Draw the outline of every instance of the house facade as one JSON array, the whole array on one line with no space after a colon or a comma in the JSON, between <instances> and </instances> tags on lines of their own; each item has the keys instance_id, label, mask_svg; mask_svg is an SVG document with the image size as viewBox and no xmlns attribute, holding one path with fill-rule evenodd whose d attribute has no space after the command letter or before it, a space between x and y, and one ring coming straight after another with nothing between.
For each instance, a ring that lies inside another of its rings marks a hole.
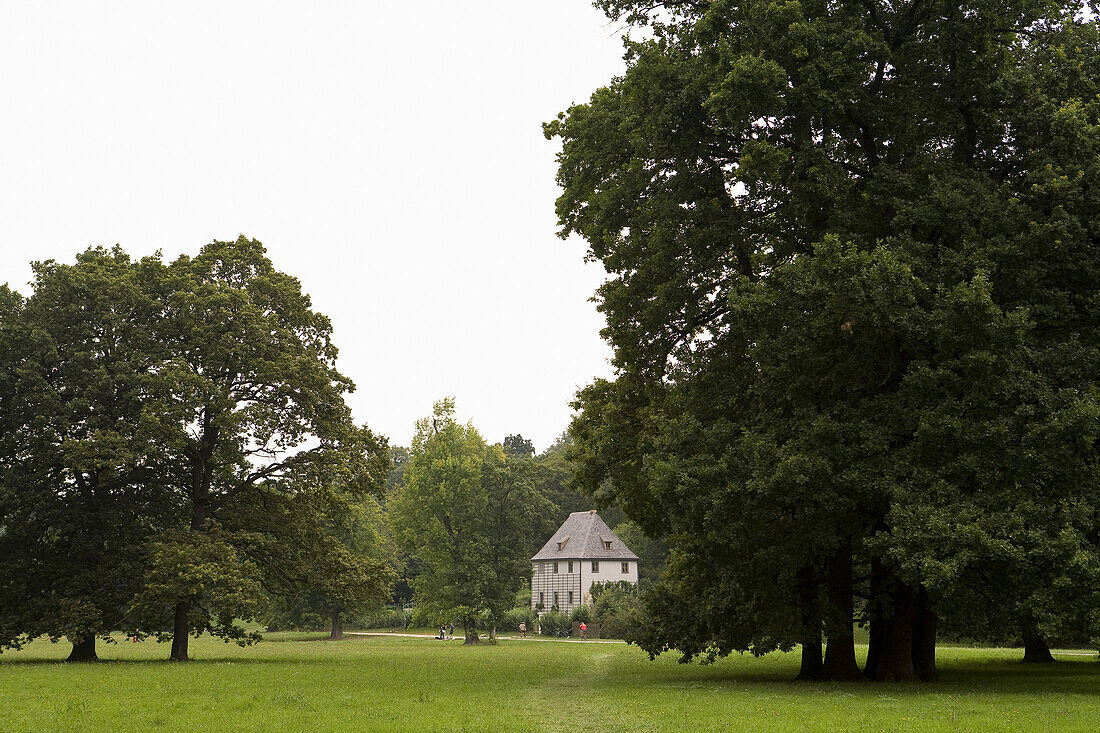
<instances>
[{"instance_id":1,"label":"house facade","mask_svg":"<svg viewBox=\"0 0 1100 733\"><path fill-rule=\"evenodd\" d=\"M624 581L637 584L639 558L611 530L594 510L572 513L539 552L532 557L531 600L532 607L537 613L555 608L568 614L581 603L591 605L590 589L594 583Z\"/></svg>"}]
</instances>

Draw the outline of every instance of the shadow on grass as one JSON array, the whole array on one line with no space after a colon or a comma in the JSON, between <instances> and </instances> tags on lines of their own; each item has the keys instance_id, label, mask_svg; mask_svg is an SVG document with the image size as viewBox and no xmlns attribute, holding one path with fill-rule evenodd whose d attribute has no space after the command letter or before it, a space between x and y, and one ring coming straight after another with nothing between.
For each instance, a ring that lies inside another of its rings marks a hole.
<instances>
[{"instance_id":1,"label":"shadow on grass","mask_svg":"<svg viewBox=\"0 0 1100 733\"><path fill-rule=\"evenodd\" d=\"M1096 697L1100 692L1100 665L1091 657L1045 665L1025 665L1017 660L1000 660L950 661L939 666L939 679L935 682L881 683L864 680L843 682L807 682L794 679L797 669L720 669L695 665L667 667L659 671L623 671L619 674L609 674L602 682L602 686L627 688L647 684L654 690L676 691L693 688L744 688L748 686L762 692L786 693L797 691L828 693L840 691L853 694L918 696L931 694L970 695L990 694L1003 695L1033 695L1038 693Z\"/></svg>"},{"instance_id":2,"label":"shadow on grass","mask_svg":"<svg viewBox=\"0 0 1100 733\"><path fill-rule=\"evenodd\" d=\"M150 666L155 667L177 667L184 669L195 666L230 665L252 666L257 665L299 665L306 661L313 661L307 657L273 658L210 657L194 658L187 662L168 661L167 656L150 659L103 659L93 662L69 662L60 658L52 659L34 658L30 659L18 658L6 659L0 654L0 671L6 666L14 667L53 667L77 669L93 669L104 667Z\"/></svg>"}]
</instances>

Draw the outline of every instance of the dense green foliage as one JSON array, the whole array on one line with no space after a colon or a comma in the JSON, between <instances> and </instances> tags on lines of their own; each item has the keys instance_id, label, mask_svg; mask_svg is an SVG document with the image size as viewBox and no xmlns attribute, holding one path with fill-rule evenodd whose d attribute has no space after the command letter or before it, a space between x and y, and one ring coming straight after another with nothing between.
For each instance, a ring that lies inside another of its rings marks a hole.
<instances>
[{"instance_id":1,"label":"dense green foliage","mask_svg":"<svg viewBox=\"0 0 1100 733\"><path fill-rule=\"evenodd\" d=\"M396 576L391 564L392 548L386 547L385 518L376 497L333 492L332 501L318 517L326 547L318 548L323 554L312 562L305 575L283 592L273 595L261 617L269 628L316 629L330 627L333 640L343 638L344 625L368 627L375 615L382 614L379 604L388 599ZM402 618L393 622L392 627L405 626L404 613L398 610Z\"/></svg>"},{"instance_id":2,"label":"dense green foliage","mask_svg":"<svg viewBox=\"0 0 1100 733\"><path fill-rule=\"evenodd\" d=\"M433 416L419 421L402 484L389 506L396 541L418 563L419 572L412 581L418 611L435 614L441 624L459 617L465 630L467 643L477 643L478 616L483 614L491 626L513 607L517 591L530 574L529 548L550 507L535 490L530 477L529 458L508 458L500 445L488 445L471 425L461 425L453 418L454 400L446 399L436 403Z\"/></svg>"},{"instance_id":3,"label":"dense green foliage","mask_svg":"<svg viewBox=\"0 0 1100 733\"><path fill-rule=\"evenodd\" d=\"M538 626L538 615L528 604L527 606L519 607L512 609L505 613L498 625L498 631L504 631L517 632L521 623L526 624L527 633L534 633Z\"/></svg>"},{"instance_id":4,"label":"dense green foliage","mask_svg":"<svg viewBox=\"0 0 1100 733\"><path fill-rule=\"evenodd\" d=\"M598 583L592 586L593 610L592 615L595 622L599 624L600 636L604 638L626 639L636 641L643 622L643 609L638 587L625 581ZM689 615L693 612L689 606L682 609L683 615Z\"/></svg>"},{"instance_id":5,"label":"dense green foliage","mask_svg":"<svg viewBox=\"0 0 1100 733\"><path fill-rule=\"evenodd\" d=\"M43 634L69 638L79 650L73 657L94 658L94 638L115 629L133 627L125 608L141 582L146 563L141 548L168 503L156 465L146 458L158 448L162 412L154 369L161 361L161 347L147 325L162 313L156 290L164 269L155 257L135 263L118 249L88 249L72 267L49 262L35 264L34 294L25 300L5 287L0 294L0 575L0 649Z\"/></svg>"},{"instance_id":6,"label":"dense green foliage","mask_svg":"<svg viewBox=\"0 0 1100 733\"><path fill-rule=\"evenodd\" d=\"M572 628L572 622L569 615L554 608L540 614L537 628L542 636L559 637L566 637L570 635Z\"/></svg>"},{"instance_id":7,"label":"dense green foliage","mask_svg":"<svg viewBox=\"0 0 1100 733\"><path fill-rule=\"evenodd\" d=\"M310 592L328 603L330 614L381 600L392 575L348 527L352 508L380 490L389 464L384 441L352 423L344 396L354 385L336 370L329 319L315 312L296 279L275 270L260 243L243 237L233 242L213 242L196 255L165 264L156 256L134 263L120 250L90 249L75 264L37 263L33 294L25 301L5 288L0 294L0 372L3 376L4 422L0 447L0 648L42 635L72 640L74 658L95 659L95 637L120 628L172 640L172 659L186 659L188 634L208 632L246 644L256 638L236 621L257 616L267 593Z\"/></svg>"},{"instance_id":8,"label":"dense green foliage","mask_svg":"<svg viewBox=\"0 0 1100 733\"><path fill-rule=\"evenodd\" d=\"M857 677L851 630L856 611L872 632L866 675L883 680L934 677L936 623L1018 628L1026 639L1057 633L1097 634L1097 475L1100 248L1100 38L1095 20L1075 18L1079 5L1031 0L973 3L785 0L647 2L603 0L610 17L646 26L645 41L627 41L627 73L547 125L547 136L561 138L558 211L563 234L580 233L611 276L597 293L618 372L582 391L572 432L579 482L593 495L612 495L635 522L673 547L667 574L649 598L643 648L712 658L738 649L761 653L803 644L803 677Z\"/></svg>"}]
</instances>

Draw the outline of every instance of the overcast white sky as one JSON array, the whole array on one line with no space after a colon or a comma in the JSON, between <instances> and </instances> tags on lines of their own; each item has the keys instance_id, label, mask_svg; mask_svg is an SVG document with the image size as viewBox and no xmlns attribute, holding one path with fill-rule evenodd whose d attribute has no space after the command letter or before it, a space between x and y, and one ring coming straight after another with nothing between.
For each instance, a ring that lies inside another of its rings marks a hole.
<instances>
[{"instance_id":1,"label":"overcast white sky","mask_svg":"<svg viewBox=\"0 0 1100 733\"><path fill-rule=\"evenodd\" d=\"M430 412L433 400L453 394L460 410L491 442L520 431L541 450L568 425L571 395L595 376L609 374L609 351L597 334L604 321L588 300L604 276L600 266L583 264L584 242L555 237L555 144L543 139L540 125L573 102L581 102L623 68L619 29L584 0L491 0L396 2L33 2L0 0L0 280L27 294L31 260L71 261L86 246L120 244L135 257L161 249L167 258L243 233L263 241L277 267L298 277L320 311L332 317L342 370L359 385L351 400L357 419L407 445L416 419Z\"/></svg>"}]
</instances>

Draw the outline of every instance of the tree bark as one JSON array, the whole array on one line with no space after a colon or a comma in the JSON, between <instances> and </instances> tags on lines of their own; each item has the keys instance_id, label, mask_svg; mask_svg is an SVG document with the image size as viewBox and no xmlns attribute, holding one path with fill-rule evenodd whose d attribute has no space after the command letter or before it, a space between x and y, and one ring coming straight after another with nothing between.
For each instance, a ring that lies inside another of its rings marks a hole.
<instances>
[{"instance_id":1,"label":"tree bark","mask_svg":"<svg viewBox=\"0 0 1100 733\"><path fill-rule=\"evenodd\" d=\"M329 640L335 641L344 639L345 638L343 621L340 612L336 612L331 615L331 630Z\"/></svg>"},{"instance_id":2,"label":"tree bark","mask_svg":"<svg viewBox=\"0 0 1100 733\"><path fill-rule=\"evenodd\" d=\"M916 672L913 662L913 654L915 619L915 600L912 588L894 579L889 596L892 606L887 617L881 619L883 627L882 634L881 652L876 664L873 679L877 681L893 682L916 681Z\"/></svg>"},{"instance_id":3,"label":"tree bark","mask_svg":"<svg viewBox=\"0 0 1100 733\"><path fill-rule=\"evenodd\" d=\"M936 665L936 639L938 618L929 601L926 593L923 589L917 592L914 622L914 635L912 653L913 663L916 675L921 681L934 682L937 676Z\"/></svg>"},{"instance_id":4,"label":"tree bark","mask_svg":"<svg viewBox=\"0 0 1100 733\"><path fill-rule=\"evenodd\" d=\"M801 647L801 667L796 679L801 680L819 680L823 664L822 659L822 637L821 630L805 630Z\"/></svg>"},{"instance_id":5,"label":"tree bark","mask_svg":"<svg viewBox=\"0 0 1100 733\"><path fill-rule=\"evenodd\" d=\"M464 645L475 645L479 644L479 638L472 618L463 618L464 636Z\"/></svg>"},{"instance_id":6,"label":"tree bark","mask_svg":"<svg viewBox=\"0 0 1100 733\"><path fill-rule=\"evenodd\" d=\"M816 600L816 588L812 566L799 570L797 578L802 630L801 657L801 667L796 680L816 680L822 669L822 636L820 619L817 613Z\"/></svg>"},{"instance_id":7,"label":"tree bark","mask_svg":"<svg viewBox=\"0 0 1100 733\"><path fill-rule=\"evenodd\" d=\"M829 561L826 588L828 602L827 643L823 665L819 675L821 680L856 680L862 678L855 656L853 625L853 570L851 545L842 545Z\"/></svg>"},{"instance_id":8,"label":"tree bark","mask_svg":"<svg viewBox=\"0 0 1100 733\"><path fill-rule=\"evenodd\" d=\"M203 468L195 482L195 489L192 498L192 508L190 524L190 531L194 532L201 531L208 515L207 509L202 499L206 495L209 485L209 456L212 451L213 442L208 442L205 437L210 434L216 442L216 429L211 426L209 420L209 409L204 414L204 439L206 458L202 463ZM191 599L177 601L174 613L172 646L169 661L189 661L188 649L189 645Z\"/></svg>"},{"instance_id":9,"label":"tree bark","mask_svg":"<svg viewBox=\"0 0 1100 733\"><path fill-rule=\"evenodd\" d=\"M98 661L95 647L96 637L93 635L84 639L73 642L72 650L66 661L69 662L94 662Z\"/></svg>"},{"instance_id":10,"label":"tree bark","mask_svg":"<svg viewBox=\"0 0 1100 733\"><path fill-rule=\"evenodd\" d=\"M173 638L169 661L189 661L188 651L189 635L190 630L189 617L191 606L190 600L177 602L174 615Z\"/></svg>"},{"instance_id":11,"label":"tree bark","mask_svg":"<svg viewBox=\"0 0 1100 733\"><path fill-rule=\"evenodd\" d=\"M1034 626L1030 626L1022 633L1024 645L1024 652L1023 663L1052 663L1056 661L1052 655L1048 646L1038 631Z\"/></svg>"},{"instance_id":12,"label":"tree bark","mask_svg":"<svg viewBox=\"0 0 1100 733\"><path fill-rule=\"evenodd\" d=\"M868 621L869 639L867 656L863 673L866 678L874 679L881 656L884 637L884 624L881 618L885 592L884 587L886 572L879 557L872 557L870 565L869 600Z\"/></svg>"}]
</instances>

